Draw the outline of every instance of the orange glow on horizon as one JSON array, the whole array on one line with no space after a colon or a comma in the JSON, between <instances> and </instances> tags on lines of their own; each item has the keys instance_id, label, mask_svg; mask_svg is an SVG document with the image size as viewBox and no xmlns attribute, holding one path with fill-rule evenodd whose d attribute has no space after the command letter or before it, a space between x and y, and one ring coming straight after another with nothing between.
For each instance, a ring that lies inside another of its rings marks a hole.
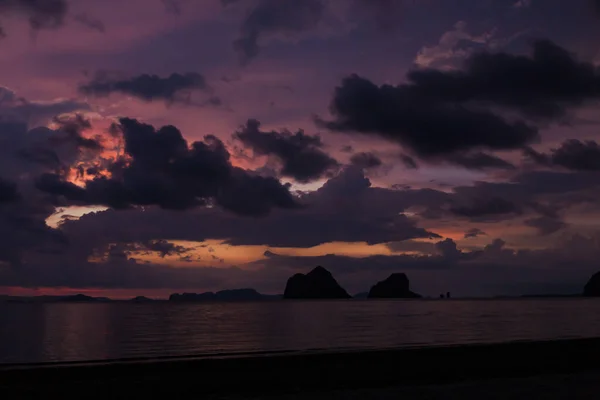
<instances>
[{"instance_id":1,"label":"orange glow on horizon","mask_svg":"<svg viewBox=\"0 0 600 400\"><path fill-rule=\"evenodd\" d=\"M282 248L266 246L232 246L218 240L211 240L203 242L169 241L176 245L193 249L181 255L188 256L192 261L181 261L179 255L161 257L158 253L144 254L133 254L129 256L139 260L160 264L166 264L176 267L229 267L233 265L240 267L245 264L266 259L264 253L268 251L282 256L301 257L318 257L332 254L358 258L362 258L377 255L397 255L402 253L394 253L384 244L369 245L365 242L348 243L342 242L333 242L307 248Z\"/></svg>"}]
</instances>

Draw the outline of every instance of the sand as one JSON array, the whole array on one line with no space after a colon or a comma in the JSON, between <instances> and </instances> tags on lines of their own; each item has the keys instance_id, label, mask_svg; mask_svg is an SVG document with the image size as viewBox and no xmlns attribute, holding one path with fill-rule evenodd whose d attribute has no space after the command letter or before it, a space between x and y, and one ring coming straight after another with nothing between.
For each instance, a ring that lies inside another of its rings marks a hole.
<instances>
[{"instance_id":1,"label":"sand","mask_svg":"<svg viewBox=\"0 0 600 400\"><path fill-rule=\"evenodd\" d=\"M153 398L252 399L420 399L598 399L600 391L600 339L584 339L544 342L534 342L431 348L329 353L325 354L287 354L222 358L167 359L160 361L118 362L83 365L0 367L0 392L4 398L108 398Z\"/></svg>"},{"instance_id":2,"label":"sand","mask_svg":"<svg viewBox=\"0 0 600 400\"><path fill-rule=\"evenodd\" d=\"M411 400L587 400L598 399L600 395L600 372L559 375L547 375L524 378L514 378L466 382L456 384L407 386L379 388L300 393L267 397L262 398L286 400L390 400L394 399ZM226 397L220 396L213 399L244 400L252 398L246 396Z\"/></svg>"},{"instance_id":3,"label":"sand","mask_svg":"<svg viewBox=\"0 0 600 400\"><path fill-rule=\"evenodd\" d=\"M208 400L358 400L499 400L598 400L600 391L600 371L574 374L558 375L546 375L523 378L512 378L464 382L456 384L432 385L408 385L377 388L338 390L309 390L292 393L288 392L262 394L254 392L248 395L223 392L196 396L197 393L169 387L166 383L162 388L151 392L142 386L137 389L129 387L120 387L118 382L113 382L112 388L98 391L97 386L74 386L68 385L61 392L62 399L75 398L82 399L114 399L159 398L171 399L198 398ZM29 388L23 390L9 389L0 386L3 399L52 398L57 395L55 391L42 391L32 382Z\"/></svg>"}]
</instances>

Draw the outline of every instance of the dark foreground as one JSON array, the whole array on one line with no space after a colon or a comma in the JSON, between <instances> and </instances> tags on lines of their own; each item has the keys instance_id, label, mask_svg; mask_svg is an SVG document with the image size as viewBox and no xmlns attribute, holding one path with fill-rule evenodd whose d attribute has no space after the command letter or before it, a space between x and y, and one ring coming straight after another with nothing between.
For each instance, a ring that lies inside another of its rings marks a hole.
<instances>
[{"instance_id":1,"label":"dark foreground","mask_svg":"<svg viewBox=\"0 0 600 400\"><path fill-rule=\"evenodd\" d=\"M171 359L143 362L121 362L88 365L32 366L26 368L0 367L0 390L4 398L30 398L56 396L72 398L130 398L146 397L181 398L189 396L217 399L242 399L254 397L269 397L289 399L319 398L362 399L412 398L417 399L493 399L497 398L510 399L530 398L543 399L578 399L597 398L600 387L600 339L578 339L547 342L529 342L432 348L316 354L283 354L264 356L191 359Z\"/></svg>"}]
</instances>

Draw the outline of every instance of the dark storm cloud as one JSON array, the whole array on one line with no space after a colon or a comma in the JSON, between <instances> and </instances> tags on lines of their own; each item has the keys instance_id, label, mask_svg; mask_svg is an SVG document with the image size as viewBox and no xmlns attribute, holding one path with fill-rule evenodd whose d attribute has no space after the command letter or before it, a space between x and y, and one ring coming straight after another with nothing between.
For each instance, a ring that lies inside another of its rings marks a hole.
<instances>
[{"instance_id":1,"label":"dark storm cloud","mask_svg":"<svg viewBox=\"0 0 600 400\"><path fill-rule=\"evenodd\" d=\"M496 53L478 52L467 59L463 71L414 70L408 73L409 87L420 94L436 100L463 103L471 101L486 102L516 110L527 116L537 118L561 118L572 107L580 106L588 101L596 101L600 96L600 74L597 67L590 63L580 61L567 50L548 40L539 40L533 43L533 52L531 56L516 55L505 53Z\"/></svg>"},{"instance_id":2,"label":"dark storm cloud","mask_svg":"<svg viewBox=\"0 0 600 400\"><path fill-rule=\"evenodd\" d=\"M539 171L532 170L517 172L506 177L506 181L486 182L480 181L470 185L454 187L442 203L427 203L414 207L412 211L421 218L428 220L452 221L457 218L475 222L500 223L518 219L517 223L536 228L540 234L554 233L566 226L565 220L571 211L576 211L580 207L596 210L597 199L600 194L600 176L594 171L563 172L555 171Z\"/></svg>"},{"instance_id":3,"label":"dark storm cloud","mask_svg":"<svg viewBox=\"0 0 600 400\"><path fill-rule=\"evenodd\" d=\"M94 162L89 160L94 160L104 148L98 135L94 137L86 137L83 133L91 129L91 122L78 114L72 116L63 116L52 119L57 129L37 128L29 133L36 132L38 134L26 135L32 138L39 137L30 144L26 143L23 147L18 148L15 154L23 161L31 166L39 165L38 171L45 173L49 172L63 176L68 175L72 166L78 170L78 176L82 176L85 169L93 168ZM34 175L27 178L34 178ZM75 161L77 165L73 165Z\"/></svg>"},{"instance_id":4,"label":"dark storm cloud","mask_svg":"<svg viewBox=\"0 0 600 400\"><path fill-rule=\"evenodd\" d=\"M234 138L242 142L245 146L250 148L258 155L275 157L281 165L280 174L294 179L299 182L304 183L310 182L331 174L339 166L338 162L322 150L323 144L319 135L307 135L301 130L295 133L287 131L260 131L260 121L251 119L238 131L234 134Z\"/></svg>"},{"instance_id":5,"label":"dark storm cloud","mask_svg":"<svg viewBox=\"0 0 600 400\"><path fill-rule=\"evenodd\" d=\"M66 132L60 129L51 129L43 127L29 129L24 122L0 122L0 175L4 180L0 186L0 196L3 200L0 204L0 260L14 266L21 267L27 263L26 259L37 255L63 252L68 244L68 239L59 231L48 227L44 220L54 212L55 207L64 205L34 187L33 178L45 173L64 174L70 165L75 165L91 151L82 141L81 131Z\"/></svg>"},{"instance_id":6,"label":"dark storm cloud","mask_svg":"<svg viewBox=\"0 0 600 400\"><path fill-rule=\"evenodd\" d=\"M560 212L560 207L555 205L549 204L545 204L533 201L528 205L536 212L540 215L544 217L551 218L559 218Z\"/></svg>"},{"instance_id":7,"label":"dark storm cloud","mask_svg":"<svg viewBox=\"0 0 600 400\"><path fill-rule=\"evenodd\" d=\"M381 159L373 153L367 152L360 152L353 155L350 160L352 164L361 168L367 169L380 167L383 163Z\"/></svg>"},{"instance_id":8,"label":"dark storm cloud","mask_svg":"<svg viewBox=\"0 0 600 400\"><path fill-rule=\"evenodd\" d=\"M370 81L355 75L344 79L341 86L337 87L331 105L331 111L334 116L334 121L317 121L322 125L334 131L375 134L400 143L424 158L456 153L472 149L509 150L521 147L537 138L537 130L523 122L510 123L501 117L484 110L471 110L461 105L447 103L438 101L431 96L420 92L420 87L413 85L401 85L396 87L388 85L378 86Z\"/></svg>"},{"instance_id":9,"label":"dark storm cloud","mask_svg":"<svg viewBox=\"0 0 600 400\"><path fill-rule=\"evenodd\" d=\"M486 235L486 233L480 229L478 228L473 228L464 233L464 238L466 239L471 238L475 238L477 237Z\"/></svg>"},{"instance_id":10,"label":"dark storm cloud","mask_svg":"<svg viewBox=\"0 0 600 400\"><path fill-rule=\"evenodd\" d=\"M451 268L455 266L452 257L443 255L428 256L414 255L396 255L392 256L380 255L375 255L362 258L358 258L331 254L322 256L287 256L269 252L265 254L268 258L266 261L260 260L255 264L275 267L279 265L284 265L289 268L294 269L306 269L312 266L320 265L324 266L334 274L344 274L362 272L367 268L373 271L386 272L393 272L405 270L443 270Z\"/></svg>"},{"instance_id":11,"label":"dark storm cloud","mask_svg":"<svg viewBox=\"0 0 600 400\"><path fill-rule=\"evenodd\" d=\"M39 198L29 198L25 201L0 204L0 262L4 262L14 267L20 267L24 265L24 260L28 257L52 253L61 253L68 247L68 239L59 231L48 227L44 219L54 211Z\"/></svg>"},{"instance_id":12,"label":"dark storm cloud","mask_svg":"<svg viewBox=\"0 0 600 400\"><path fill-rule=\"evenodd\" d=\"M5 203L12 202L18 200L19 196L17 186L14 182L9 181L0 177L0 204Z\"/></svg>"},{"instance_id":13,"label":"dark storm cloud","mask_svg":"<svg viewBox=\"0 0 600 400\"><path fill-rule=\"evenodd\" d=\"M51 29L60 27L64 24L68 10L68 4L66 0L0 0L0 16L21 15L27 18L32 29L36 30L43 29Z\"/></svg>"},{"instance_id":14,"label":"dark storm cloud","mask_svg":"<svg viewBox=\"0 0 600 400\"><path fill-rule=\"evenodd\" d=\"M43 127L28 130L27 124L11 120L0 122L0 176L7 177L0 181L0 261L23 268L45 262L50 255L79 266L87 266L87 257L93 255L94 245L71 247L71 239L62 230L48 227L45 220L59 207L75 204L106 204L118 207L155 204L178 209L200 204L220 205L239 214L264 215L274 207L297 207L297 203L287 188L274 179L261 177L232 166L222 142L209 135L204 142L197 142L188 147L178 130L172 127L165 127L157 132L150 126L126 119L112 129L112 135L123 135L126 156L111 162L101 162L86 168L88 160L96 160L102 145L97 139L83 136L91 127L90 123L78 114L72 117L63 116L54 120L57 130ZM150 251L165 255L186 252L185 248L165 242L159 235L132 242L141 253ZM81 187L69 182L73 168L91 171L98 175ZM79 257L84 248L88 250L83 257ZM107 172L112 173L111 177L101 176Z\"/></svg>"},{"instance_id":15,"label":"dark storm cloud","mask_svg":"<svg viewBox=\"0 0 600 400\"><path fill-rule=\"evenodd\" d=\"M82 202L85 201L86 193L84 189L70 182L64 181L58 174L46 173L37 178L35 186L38 189L49 194L65 196L68 199Z\"/></svg>"},{"instance_id":16,"label":"dark storm cloud","mask_svg":"<svg viewBox=\"0 0 600 400\"><path fill-rule=\"evenodd\" d=\"M58 129L66 134L66 138L62 139L57 138L54 140L59 140L72 141L77 147L92 150L101 150L103 147L98 138L87 138L81 135L85 131L91 129L91 122L80 114L77 114L73 117L55 117L53 121L58 125Z\"/></svg>"},{"instance_id":17,"label":"dark storm cloud","mask_svg":"<svg viewBox=\"0 0 600 400\"><path fill-rule=\"evenodd\" d=\"M565 117L571 109L596 101L600 96L600 75L597 68L589 63L581 62L566 50L549 41L541 40L534 43L532 56L482 52L475 53L467 59L463 69L458 71L445 71L428 69L411 70L407 75L408 83L395 86L379 85L357 75L348 76L336 89L330 106L333 119L329 121L317 120L319 124L335 131L378 135L401 144L422 158L434 158L477 150L510 150L522 148L538 138L537 128L531 124L542 120L554 120ZM473 159L462 159L466 165L483 164L509 168L508 164L481 154ZM491 107L517 111L525 119L509 122Z\"/></svg>"},{"instance_id":18,"label":"dark storm cloud","mask_svg":"<svg viewBox=\"0 0 600 400\"><path fill-rule=\"evenodd\" d=\"M600 171L600 147L597 142L592 140L586 141L582 141L575 139L571 139L562 143L560 147L551 150L549 154L545 153L540 153L528 147L525 151L525 155L535 162L541 165L560 167L576 171Z\"/></svg>"},{"instance_id":19,"label":"dark storm cloud","mask_svg":"<svg viewBox=\"0 0 600 400\"><path fill-rule=\"evenodd\" d=\"M191 250L191 248L187 248L183 246L176 245L165 240L163 239L159 240L147 241L141 245L150 251L157 252L164 258L165 256L169 255L185 253Z\"/></svg>"},{"instance_id":20,"label":"dark storm cloud","mask_svg":"<svg viewBox=\"0 0 600 400\"><path fill-rule=\"evenodd\" d=\"M600 181L598 173L585 171L579 172L532 171L518 173L504 182L477 182L473 185L455 187L444 204L431 207L426 205L418 215L425 219L464 218L474 222L498 222L511 220L517 218L523 218L527 226L536 227L540 233L553 233L566 226L563 220L571 207L587 204L595 204L600 188Z\"/></svg>"},{"instance_id":21,"label":"dark storm cloud","mask_svg":"<svg viewBox=\"0 0 600 400\"><path fill-rule=\"evenodd\" d=\"M505 194L520 197L529 197L532 195L550 195L570 193L574 193L596 187L600 186L600 181L597 173L588 171L575 172L541 171L533 171L520 173L509 182L486 185L481 185L479 189L486 190L503 190Z\"/></svg>"},{"instance_id":22,"label":"dark storm cloud","mask_svg":"<svg viewBox=\"0 0 600 400\"><path fill-rule=\"evenodd\" d=\"M79 249L100 246L105 243L137 243L158 238L186 241L223 240L232 245L265 245L275 247L310 247L325 243L338 241L355 242L365 242L372 244L400 241L415 238L435 238L439 235L417 226L415 221L400 213L416 204L441 204L448 198L446 193L429 190L411 190L403 191L371 187L370 181L364 177L362 169L352 168L331 179L322 188L301 197L302 208L293 210L277 209L259 220L239 217L218 207L194 209L184 213L154 208L110 211L86 215L77 221L67 221L60 227L76 244ZM102 226L101 230L93 228Z\"/></svg>"},{"instance_id":23,"label":"dark storm cloud","mask_svg":"<svg viewBox=\"0 0 600 400\"><path fill-rule=\"evenodd\" d=\"M495 156L481 152L476 152L474 153L468 153L451 155L446 158L447 161L456 165L464 167L468 169L476 170L491 169L515 169L515 166L507 161Z\"/></svg>"},{"instance_id":24,"label":"dark storm cloud","mask_svg":"<svg viewBox=\"0 0 600 400\"><path fill-rule=\"evenodd\" d=\"M540 236L544 236L552 234L566 227L568 225L559 218L555 217L542 216L540 217L534 218L524 221L525 225L530 227L535 228Z\"/></svg>"},{"instance_id":25,"label":"dark storm cloud","mask_svg":"<svg viewBox=\"0 0 600 400\"><path fill-rule=\"evenodd\" d=\"M490 198L475 199L472 204L464 206L456 206L451 208L450 211L454 214L458 216L471 218L473 219L508 215L521 214L522 210L517 205L512 202L499 197L494 197Z\"/></svg>"},{"instance_id":26,"label":"dark storm cloud","mask_svg":"<svg viewBox=\"0 0 600 400\"><path fill-rule=\"evenodd\" d=\"M194 249L189 247L180 246L163 239L158 239L156 240L147 240L137 243L127 243L109 244L108 254L119 254L122 256L128 256L138 254L142 254L147 255L153 253L157 253L161 258L165 258L166 256L181 255ZM97 255L102 256L102 253Z\"/></svg>"},{"instance_id":27,"label":"dark storm cloud","mask_svg":"<svg viewBox=\"0 0 600 400\"><path fill-rule=\"evenodd\" d=\"M118 160L109 167L111 177L99 176L87 181L84 188L65 181L57 174L43 174L36 182L38 189L54 195L60 195L77 204L105 205L120 209L134 206L155 205L168 209L181 210L216 203L233 212L246 215L265 215L274 207L295 208L297 204L287 187L282 185L278 180L254 175L250 172L231 166L230 155L221 141L213 136L206 136L203 141L196 141L190 147L178 129L172 126L165 126L157 130L153 127L133 119L123 118L120 123L125 145L125 152L130 159L125 162Z\"/></svg>"},{"instance_id":28,"label":"dark storm cloud","mask_svg":"<svg viewBox=\"0 0 600 400\"><path fill-rule=\"evenodd\" d=\"M266 36L282 34L287 35L295 34L316 28L325 12L325 6L322 0L257 0L249 10L242 23L239 37L234 41L233 46L235 50L239 54L241 63L245 65L258 55L260 50L260 41ZM224 0L222 4L227 5L240 1Z\"/></svg>"},{"instance_id":29,"label":"dark storm cloud","mask_svg":"<svg viewBox=\"0 0 600 400\"><path fill-rule=\"evenodd\" d=\"M526 279L537 279L547 276L549 266L560 265L567 259L561 251L529 252L516 252L506 248L504 242L498 241L482 250L469 253L460 250L452 240L446 240L418 248L410 248L403 239L435 237L433 233L416 227L414 222L399 214L408 207L425 204L444 204L455 195L429 190L394 190L372 187L359 169L350 168L315 192L306 195L303 200L307 207L297 210L276 210L261 220L237 217L218 208L200 208L183 213L153 208L119 211L113 210L85 215L79 220L65 221L60 230L70 244L68 254L46 254L36 262L31 259L17 269L0 276L4 284L27 286L52 286L150 288L169 287L191 288L197 285L225 288L240 283L256 282L260 288L273 283L281 285L297 268L311 268L320 263L332 270L341 281L356 279L377 281L374 275L411 270L411 276L428 271L439 273L446 271L460 276L460 280L470 279L471 284L483 281L476 271L485 270L487 279L496 272L505 279L513 266L521 271L534 265L543 265L544 269ZM145 265L135 261L135 253L150 251L175 255L182 252L155 239L182 240L222 239L232 244L266 244L273 247L288 246L307 247L333 241L366 241L370 243L406 243L408 247L402 251L418 251L431 256L375 256L358 259L344 256L298 257L280 256L270 251L268 259L251 264L255 273L234 268L182 270L159 265ZM581 258L578 269L591 263L592 253L597 255L585 245L585 251L579 250L576 256ZM106 262L93 264L86 261L88 257L99 252L109 252ZM116 248L110 243L120 243Z\"/></svg>"},{"instance_id":30,"label":"dark storm cloud","mask_svg":"<svg viewBox=\"0 0 600 400\"><path fill-rule=\"evenodd\" d=\"M178 101L185 102L190 102L191 91L195 90L208 91L209 87L203 75L191 72L183 74L178 73L174 73L167 77L162 77L155 75L144 74L128 78L122 78L112 77L104 73L98 73L96 77L86 84L82 84L79 88L80 92L87 95L92 95L101 97L110 95L112 93L120 93L133 96L146 101L163 100L170 102Z\"/></svg>"},{"instance_id":31,"label":"dark storm cloud","mask_svg":"<svg viewBox=\"0 0 600 400\"><path fill-rule=\"evenodd\" d=\"M0 122L0 175L17 179L20 184L33 184L31 178L47 172L62 173L71 166L97 153L102 147L97 139L84 137L83 132L89 128L89 122L79 115L72 117L63 117L54 119L58 129L51 129L44 127L40 127L28 130L27 124L20 122Z\"/></svg>"}]
</instances>

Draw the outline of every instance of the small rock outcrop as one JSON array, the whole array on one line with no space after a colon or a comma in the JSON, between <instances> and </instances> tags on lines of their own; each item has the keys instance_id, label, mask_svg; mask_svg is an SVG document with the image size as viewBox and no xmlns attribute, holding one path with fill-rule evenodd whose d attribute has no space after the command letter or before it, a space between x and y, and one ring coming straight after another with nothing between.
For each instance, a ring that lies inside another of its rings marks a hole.
<instances>
[{"instance_id":1,"label":"small rock outcrop","mask_svg":"<svg viewBox=\"0 0 600 400\"><path fill-rule=\"evenodd\" d=\"M180 294L176 293L169 296L169 301L190 302L215 301L250 301L263 300L265 296L253 289L236 289L234 290L225 290L214 293L215 292L207 292L198 294L194 293L184 293Z\"/></svg>"},{"instance_id":2,"label":"small rock outcrop","mask_svg":"<svg viewBox=\"0 0 600 400\"><path fill-rule=\"evenodd\" d=\"M583 296L590 297L600 297L600 271L592 276L584 287Z\"/></svg>"},{"instance_id":3,"label":"small rock outcrop","mask_svg":"<svg viewBox=\"0 0 600 400\"><path fill-rule=\"evenodd\" d=\"M338 283L329 271L322 267L318 266L307 274L296 274L288 279L283 297L286 299L347 299L352 297Z\"/></svg>"},{"instance_id":4,"label":"small rock outcrop","mask_svg":"<svg viewBox=\"0 0 600 400\"><path fill-rule=\"evenodd\" d=\"M368 294L368 298L420 298L421 296L411 291L410 290L410 283L408 277L403 273L394 273L384 280L379 282L372 287Z\"/></svg>"},{"instance_id":5,"label":"small rock outcrop","mask_svg":"<svg viewBox=\"0 0 600 400\"><path fill-rule=\"evenodd\" d=\"M129 301L139 303L148 302L152 302L155 300L146 297L144 296L138 296L132 299Z\"/></svg>"}]
</instances>

